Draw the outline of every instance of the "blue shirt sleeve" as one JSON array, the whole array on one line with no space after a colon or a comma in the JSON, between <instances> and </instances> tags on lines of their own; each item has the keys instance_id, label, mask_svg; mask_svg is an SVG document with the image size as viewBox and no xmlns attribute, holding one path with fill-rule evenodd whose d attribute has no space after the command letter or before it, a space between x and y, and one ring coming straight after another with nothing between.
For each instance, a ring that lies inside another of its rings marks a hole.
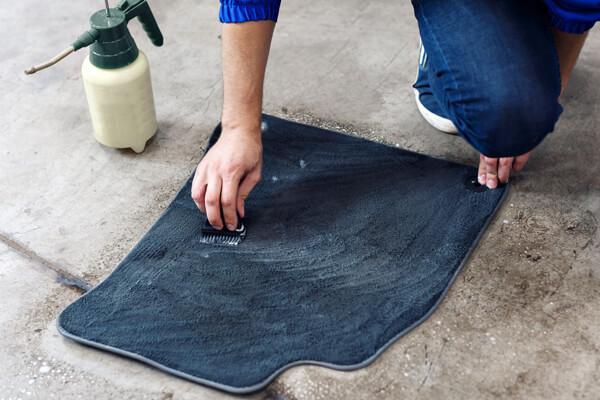
<instances>
[{"instance_id":1,"label":"blue shirt sleeve","mask_svg":"<svg viewBox=\"0 0 600 400\"><path fill-rule=\"evenodd\" d=\"M550 12L552 25L558 29L565 32L579 34L591 29L595 22L600 20L600 0L544 0Z\"/></svg>"},{"instance_id":2,"label":"blue shirt sleeve","mask_svg":"<svg viewBox=\"0 0 600 400\"><path fill-rule=\"evenodd\" d=\"M248 21L265 20L271 20L276 22L278 17L281 0L220 0L220 21L223 23L239 23Z\"/></svg>"}]
</instances>

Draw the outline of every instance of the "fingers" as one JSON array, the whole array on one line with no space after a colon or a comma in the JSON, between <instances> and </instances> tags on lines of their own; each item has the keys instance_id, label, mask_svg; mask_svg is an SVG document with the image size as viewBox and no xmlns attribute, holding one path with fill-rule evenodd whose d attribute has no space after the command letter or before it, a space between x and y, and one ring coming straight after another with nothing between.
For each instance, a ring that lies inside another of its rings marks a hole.
<instances>
[{"instance_id":1,"label":"fingers","mask_svg":"<svg viewBox=\"0 0 600 400\"><path fill-rule=\"evenodd\" d=\"M206 183L206 179L204 175L204 171L198 167L195 173L192 184L191 192L191 196L194 202L199 209L204 213L206 213L205 206L205 195L207 186Z\"/></svg>"},{"instance_id":2,"label":"fingers","mask_svg":"<svg viewBox=\"0 0 600 400\"><path fill-rule=\"evenodd\" d=\"M206 191L205 198L205 203L207 219L214 228L219 229L223 229L223 222L221 216L221 193L222 181L220 177L215 174L209 180Z\"/></svg>"},{"instance_id":3,"label":"fingers","mask_svg":"<svg viewBox=\"0 0 600 400\"><path fill-rule=\"evenodd\" d=\"M523 169L529 158L531 153L526 153L515 158L513 165L513 169L518 172L519 171L523 170Z\"/></svg>"},{"instance_id":4,"label":"fingers","mask_svg":"<svg viewBox=\"0 0 600 400\"><path fill-rule=\"evenodd\" d=\"M238 190L239 182L239 178L234 177L223 180L221 195L221 205L226 226L228 230L233 231L237 228L237 214L236 210Z\"/></svg>"},{"instance_id":5,"label":"fingers","mask_svg":"<svg viewBox=\"0 0 600 400\"><path fill-rule=\"evenodd\" d=\"M507 183L509 179L510 174L514 159L513 157L506 157L504 158L500 158L498 162L499 163L498 172L498 177L499 181L503 183Z\"/></svg>"},{"instance_id":6,"label":"fingers","mask_svg":"<svg viewBox=\"0 0 600 400\"><path fill-rule=\"evenodd\" d=\"M479 164L478 171L478 181L480 185L486 185L487 176L486 171L486 167L485 158L484 156L480 154Z\"/></svg>"},{"instance_id":7,"label":"fingers","mask_svg":"<svg viewBox=\"0 0 600 400\"><path fill-rule=\"evenodd\" d=\"M478 174L478 180L480 184L485 185L490 189L494 189L498 187L499 183L504 183L508 182L514 158L510 157L502 158L492 158L480 155L479 169Z\"/></svg>"},{"instance_id":8,"label":"fingers","mask_svg":"<svg viewBox=\"0 0 600 400\"><path fill-rule=\"evenodd\" d=\"M484 155L484 162L486 170L486 186L490 189L495 189L498 185L498 159L486 157Z\"/></svg>"},{"instance_id":9,"label":"fingers","mask_svg":"<svg viewBox=\"0 0 600 400\"><path fill-rule=\"evenodd\" d=\"M209 183L205 184L206 180L201 172L197 171L192 182L192 197L198 208L207 215L207 218L213 227L222 230L224 223L228 230L235 230L237 227L237 206L239 179L235 177L227 178L222 180L219 174L213 174L209 179ZM244 198L248 196L247 192Z\"/></svg>"},{"instance_id":10,"label":"fingers","mask_svg":"<svg viewBox=\"0 0 600 400\"><path fill-rule=\"evenodd\" d=\"M498 187L499 183L507 183L510 177L511 171L521 171L529 159L530 153L528 153L515 157L490 158L480 154L478 173L478 182L482 185L486 185L489 189L494 189Z\"/></svg>"},{"instance_id":11,"label":"fingers","mask_svg":"<svg viewBox=\"0 0 600 400\"><path fill-rule=\"evenodd\" d=\"M260 180L261 176L260 169L255 169L243 179L240 185L238 190L237 203L237 210L242 219L245 215L245 201L249 194Z\"/></svg>"},{"instance_id":12,"label":"fingers","mask_svg":"<svg viewBox=\"0 0 600 400\"><path fill-rule=\"evenodd\" d=\"M225 226L230 230L236 230L238 223L238 212L241 217L244 217L245 213L244 203L249 194L260 180L261 174L261 166L260 164L240 181L240 176L239 169L232 168L232 172L219 172L216 170L208 173L204 165L200 164L193 178L191 193L192 198L198 208L205 213L210 224L217 229L221 229Z\"/></svg>"}]
</instances>

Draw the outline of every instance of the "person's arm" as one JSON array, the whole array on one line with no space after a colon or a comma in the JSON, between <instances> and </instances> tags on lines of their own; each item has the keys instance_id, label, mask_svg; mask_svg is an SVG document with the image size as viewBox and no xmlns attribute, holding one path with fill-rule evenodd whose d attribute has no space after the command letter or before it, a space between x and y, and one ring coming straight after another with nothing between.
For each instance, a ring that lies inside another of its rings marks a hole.
<instances>
[{"instance_id":1,"label":"person's arm","mask_svg":"<svg viewBox=\"0 0 600 400\"><path fill-rule=\"evenodd\" d=\"M554 28L553 31L559 60L561 80L561 92L564 92L568 84L572 72L587 37L588 31L581 34L566 33Z\"/></svg>"},{"instance_id":2,"label":"person's arm","mask_svg":"<svg viewBox=\"0 0 600 400\"><path fill-rule=\"evenodd\" d=\"M600 2L597 0L544 0L545 3L549 10L550 22L553 28L555 41L560 63L560 69L562 85L562 91L566 88L569 78L585 41L588 32L600 18Z\"/></svg>"},{"instance_id":3,"label":"person's arm","mask_svg":"<svg viewBox=\"0 0 600 400\"><path fill-rule=\"evenodd\" d=\"M237 223L237 214L244 216L244 201L261 178L262 157L261 122L263 83L271 40L275 24L274 21L263 20L232 24L224 24L222 30L222 52L224 91L224 101L222 115L222 132L219 139L198 165L192 185L192 197L199 209L207 214L208 221L217 229L225 227L230 230L235 230ZM220 217L223 210L224 221Z\"/></svg>"}]
</instances>

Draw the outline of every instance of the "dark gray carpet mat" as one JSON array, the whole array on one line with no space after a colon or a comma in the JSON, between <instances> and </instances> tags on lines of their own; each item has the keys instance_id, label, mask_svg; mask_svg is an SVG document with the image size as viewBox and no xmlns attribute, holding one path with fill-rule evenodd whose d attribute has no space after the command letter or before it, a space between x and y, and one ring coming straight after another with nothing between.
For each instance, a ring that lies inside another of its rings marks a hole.
<instances>
[{"instance_id":1,"label":"dark gray carpet mat","mask_svg":"<svg viewBox=\"0 0 600 400\"><path fill-rule=\"evenodd\" d=\"M287 367L308 362L345 370L366 366L394 341L425 319L442 299L505 194L506 187L491 191L473 184L477 170L358 138L266 116L267 128L264 133L264 177L247 202L247 238L238 247L220 247L200 243L199 234L205 219L190 198L191 178L156 223L106 280L65 309L58 319L60 333L79 342L140 360L173 374L226 391L244 393L261 389Z\"/></svg>"}]
</instances>

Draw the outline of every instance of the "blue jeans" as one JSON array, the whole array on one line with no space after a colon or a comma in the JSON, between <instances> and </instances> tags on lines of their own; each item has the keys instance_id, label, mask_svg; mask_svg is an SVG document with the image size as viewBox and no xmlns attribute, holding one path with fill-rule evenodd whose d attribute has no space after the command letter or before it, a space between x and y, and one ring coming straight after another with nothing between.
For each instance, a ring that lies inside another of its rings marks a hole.
<instances>
[{"instance_id":1,"label":"blue jeans","mask_svg":"<svg viewBox=\"0 0 600 400\"><path fill-rule=\"evenodd\" d=\"M561 87L558 58L546 8L542 1L536 0L412 0L413 6L428 59L429 79L432 91L441 108L457 127L462 137L481 153L489 157L506 157L520 155L533 149L552 131L562 111L558 99Z\"/></svg>"}]
</instances>

